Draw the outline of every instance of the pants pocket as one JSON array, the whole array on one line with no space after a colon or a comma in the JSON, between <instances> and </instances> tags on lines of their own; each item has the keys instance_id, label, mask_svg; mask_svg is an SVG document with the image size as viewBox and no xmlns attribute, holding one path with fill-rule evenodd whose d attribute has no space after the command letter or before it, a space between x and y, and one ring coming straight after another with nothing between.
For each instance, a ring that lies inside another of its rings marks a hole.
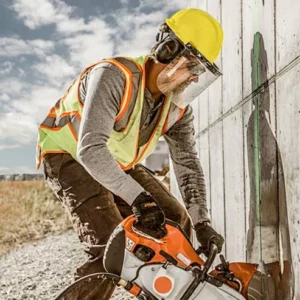
<instances>
[{"instance_id":1,"label":"pants pocket","mask_svg":"<svg viewBox=\"0 0 300 300\"><path fill-rule=\"evenodd\" d=\"M51 178L56 177L56 178L59 177L59 174L62 166L64 162L65 156L68 154L62 153L53 154L55 153L49 153L44 156L43 161L44 171L46 178L49 177Z\"/></svg>"},{"instance_id":2,"label":"pants pocket","mask_svg":"<svg viewBox=\"0 0 300 300\"><path fill-rule=\"evenodd\" d=\"M79 237L81 242L84 243L87 251L85 252L91 252L97 256L96 253L103 254L104 248L103 246L101 250L101 245L105 245L110 235L115 228L123 219L116 205L113 200L113 196L111 193L106 195L100 194L95 195L88 199L72 213L72 216L74 228L77 233Z\"/></svg>"}]
</instances>

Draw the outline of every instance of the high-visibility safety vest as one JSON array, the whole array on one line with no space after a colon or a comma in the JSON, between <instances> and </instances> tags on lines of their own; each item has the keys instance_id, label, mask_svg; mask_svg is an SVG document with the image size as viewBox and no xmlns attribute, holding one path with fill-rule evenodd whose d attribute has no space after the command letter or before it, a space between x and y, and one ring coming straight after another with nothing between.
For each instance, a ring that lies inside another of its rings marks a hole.
<instances>
[{"instance_id":1,"label":"high-visibility safety vest","mask_svg":"<svg viewBox=\"0 0 300 300\"><path fill-rule=\"evenodd\" d=\"M103 60L86 68L73 83L62 98L58 100L53 108L49 112L46 118L39 126L39 131L37 149L37 168L39 168L44 155L48 153L70 153L74 159L78 160L76 155L77 151L78 137L82 113L84 108L84 99L80 99L80 85L82 80L90 69L101 63L109 63L114 65L124 74L125 80L125 85L118 115L116 116L114 130L117 126L118 122L122 122L124 115L128 120L126 127L119 131L113 130L107 142L107 147L123 170L129 170L136 164L140 162L153 152L161 135L162 135L183 116L184 110L180 109L172 103L170 97L165 98L158 122L147 143L143 147L138 147L140 124L144 99L145 81L145 65L147 60L147 56L143 56L137 58L121 57ZM129 118L126 113L131 104L134 104L132 112Z\"/></svg>"}]
</instances>

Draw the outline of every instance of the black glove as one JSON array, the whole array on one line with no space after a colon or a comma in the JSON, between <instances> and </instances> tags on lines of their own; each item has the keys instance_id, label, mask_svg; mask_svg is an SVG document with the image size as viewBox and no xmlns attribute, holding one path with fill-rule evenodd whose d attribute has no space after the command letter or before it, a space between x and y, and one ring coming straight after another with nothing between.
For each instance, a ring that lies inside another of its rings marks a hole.
<instances>
[{"instance_id":1,"label":"black glove","mask_svg":"<svg viewBox=\"0 0 300 300\"><path fill-rule=\"evenodd\" d=\"M218 249L218 253L220 253L222 249L222 247L224 243L224 238L219 234L210 226L208 222L204 222L202 223L198 223L195 227L195 228L197 239L201 245L202 246L204 255L208 257L209 253L210 246L211 244L215 244L216 245Z\"/></svg>"},{"instance_id":2,"label":"black glove","mask_svg":"<svg viewBox=\"0 0 300 300\"><path fill-rule=\"evenodd\" d=\"M162 238L166 234L165 227L165 215L155 199L147 192L142 192L134 201L132 205L132 210L136 218L136 223L135 221L134 227L143 232L156 238Z\"/></svg>"}]
</instances>

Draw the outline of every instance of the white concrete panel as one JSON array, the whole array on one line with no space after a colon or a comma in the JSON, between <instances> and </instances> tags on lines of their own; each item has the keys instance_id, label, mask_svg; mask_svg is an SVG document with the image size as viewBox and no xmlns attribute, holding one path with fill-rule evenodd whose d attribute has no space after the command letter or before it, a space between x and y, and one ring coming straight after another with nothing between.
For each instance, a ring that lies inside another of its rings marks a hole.
<instances>
[{"instance_id":1,"label":"white concrete panel","mask_svg":"<svg viewBox=\"0 0 300 300\"><path fill-rule=\"evenodd\" d=\"M200 132L208 127L208 102L209 101L208 96L208 90L206 90L194 101L198 101L199 103L199 130Z\"/></svg>"},{"instance_id":2,"label":"white concrete panel","mask_svg":"<svg viewBox=\"0 0 300 300\"><path fill-rule=\"evenodd\" d=\"M222 22L224 33L223 60L223 97L223 114L232 107L242 100L242 52L241 13L241 0L233 0L222 3Z\"/></svg>"},{"instance_id":3,"label":"white concrete panel","mask_svg":"<svg viewBox=\"0 0 300 300\"><path fill-rule=\"evenodd\" d=\"M276 26L277 48L277 72L288 64L300 54L300 19L299 15L300 9L300 1L296 0L276 0Z\"/></svg>"},{"instance_id":4,"label":"white concrete panel","mask_svg":"<svg viewBox=\"0 0 300 300\"><path fill-rule=\"evenodd\" d=\"M192 0L188 1L189 3L188 7L193 8L199 8L205 10L206 10L207 2L207 0Z\"/></svg>"},{"instance_id":5,"label":"white concrete panel","mask_svg":"<svg viewBox=\"0 0 300 300\"><path fill-rule=\"evenodd\" d=\"M245 261L245 212L244 189L244 171L243 138L242 115L242 111L240 110L235 112L228 117L224 119L223 123L224 145L224 159L225 193L226 225L226 248L227 258L231 261Z\"/></svg>"},{"instance_id":6,"label":"white concrete panel","mask_svg":"<svg viewBox=\"0 0 300 300\"><path fill-rule=\"evenodd\" d=\"M221 78L220 78L209 87L208 94L208 103L209 107L208 109L209 117L209 121L208 119L209 124L213 123L216 119L220 117L222 113L222 82ZM217 0L210 0L207 4L207 11L220 22L221 22L221 1ZM222 53L218 58L215 63L221 70L222 72Z\"/></svg>"},{"instance_id":7,"label":"white concrete panel","mask_svg":"<svg viewBox=\"0 0 300 300\"><path fill-rule=\"evenodd\" d=\"M210 201L210 187L211 189L210 182L210 167L209 148L209 143L208 132L205 132L207 133L201 135L199 139L199 154L200 162L202 166L204 173L206 186L207 202L209 211L209 215L211 215L210 206L211 208Z\"/></svg>"},{"instance_id":8,"label":"white concrete panel","mask_svg":"<svg viewBox=\"0 0 300 300\"><path fill-rule=\"evenodd\" d=\"M257 32L261 33L264 41L264 48L268 57L268 65L266 78L261 78L261 83L265 82L267 78L269 78L275 74L274 39L275 41L274 30L274 1L248 0L244 0L243 3L243 91L244 93L243 98L249 95L256 87L252 86L253 53L255 51L254 42L254 37ZM257 46L259 50L259 45L257 45Z\"/></svg>"},{"instance_id":9,"label":"white concrete panel","mask_svg":"<svg viewBox=\"0 0 300 300\"><path fill-rule=\"evenodd\" d=\"M212 128L209 132L210 150L210 158L211 196L211 219L213 228L218 232L224 236L225 236L225 210L224 193L223 158L223 136L222 123L218 123L217 125Z\"/></svg>"},{"instance_id":10,"label":"white concrete panel","mask_svg":"<svg viewBox=\"0 0 300 300\"><path fill-rule=\"evenodd\" d=\"M300 299L300 214L300 143L300 100L299 102L300 88L299 80L300 76L300 66L298 66L285 75L277 81L277 106L278 130L277 137L278 145L280 150L285 178L285 185L288 208L288 216L292 256L294 269L296 297L295 299Z\"/></svg>"},{"instance_id":11,"label":"white concrete panel","mask_svg":"<svg viewBox=\"0 0 300 300\"><path fill-rule=\"evenodd\" d=\"M221 19L221 1L219 0L210 0L208 1L207 2L207 12L213 16L215 18L220 21Z\"/></svg>"},{"instance_id":12,"label":"white concrete panel","mask_svg":"<svg viewBox=\"0 0 300 300\"><path fill-rule=\"evenodd\" d=\"M210 124L217 120L222 114L222 81L220 77L208 90L208 115L209 113L208 119L208 123Z\"/></svg>"}]
</instances>

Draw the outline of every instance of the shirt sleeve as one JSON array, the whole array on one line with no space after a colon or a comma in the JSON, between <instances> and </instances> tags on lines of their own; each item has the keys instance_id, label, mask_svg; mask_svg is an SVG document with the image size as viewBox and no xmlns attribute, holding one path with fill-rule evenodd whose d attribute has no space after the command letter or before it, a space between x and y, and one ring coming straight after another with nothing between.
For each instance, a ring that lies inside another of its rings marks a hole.
<instances>
[{"instance_id":1,"label":"shirt sleeve","mask_svg":"<svg viewBox=\"0 0 300 300\"><path fill-rule=\"evenodd\" d=\"M133 179L122 170L110 152L107 146L107 142L113 129L116 117L118 113L123 93L125 83L125 79L122 73L114 66L110 64L105 64L104 66L94 68L89 75L87 83L85 101L80 128L79 132L77 152L77 156L80 162L93 178L113 193L119 196L123 199L130 205L140 193L144 191L140 184Z\"/></svg>"},{"instance_id":2,"label":"shirt sleeve","mask_svg":"<svg viewBox=\"0 0 300 300\"><path fill-rule=\"evenodd\" d=\"M203 170L195 148L196 143L195 138L195 134L193 122L194 118L191 106L188 106L182 118L171 127L164 135L165 139L168 144L172 161L173 161L174 171L184 203L192 219L194 225L200 222L209 221L206 197L206 190Z\"/></svg>"}]
</instances>

